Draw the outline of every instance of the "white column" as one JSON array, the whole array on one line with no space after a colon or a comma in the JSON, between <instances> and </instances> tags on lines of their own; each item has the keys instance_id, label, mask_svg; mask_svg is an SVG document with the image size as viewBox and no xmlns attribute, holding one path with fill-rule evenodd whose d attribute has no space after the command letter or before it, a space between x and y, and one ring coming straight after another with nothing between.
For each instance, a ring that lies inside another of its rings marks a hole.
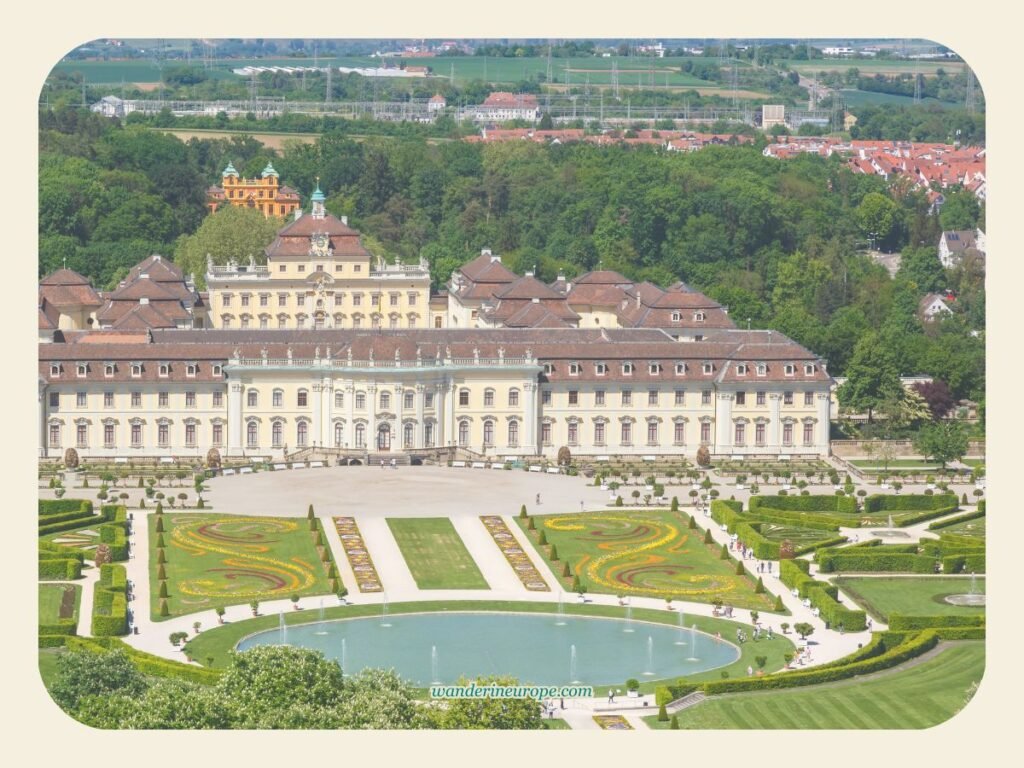
<instances>
[{"instance_id":1,"label":"white column","mask_svg":"<svg viewBox=\"0 0 1024 768\"><path fill-rule=\"evenodd\" d=\"M716 403L716 428L717 438L715 451L719 453L727 453L731 450L732 442L732 409L734 394L729 392L717 392Z\"/></svg>"},{"instance_id":2,"label":"white column","mask_svg":"<svg viewBox=\"0 0 1024 768\"><path fill-rule=\"evenodd\" d=\"M355 426L354 422L355 416L355 397L355 389L354 382L350 380L345 383L344 387L346 396L347 418L345 437L345 442L350 447L355 447Z\"/></svg>"},{"instance_id":3,"label":"white column","mask_svg":"<svg viewBox=\"0 0 1024 768\"><path fill-rule=\"evenodd\" d=\"M317 381L312 384L312 423L311 434L309 435L310 445L315 446L322 445L322 395L324 387L321 382Z\"/></svg>"},{"instance_id":4,"label":"white column","mask_svg":"<svg viewBox=\"0 0 1024 768\"><path fill-rule=\"evenodd\" d=\"M38 390L37 416L39 432L38 436L39 442L38 441L39 457L45 457L48 455L47 448L46 409L47 388L45 382L40 381Z\"/></svg>"},{"instance_id":5,"label":"white column","mask_svg":"<svg viewBox=\"0 0 1024 768\"><path fill-rule=\"evenodd\" d=\"M435 389L435 446L440 447L446 447L446 431L445 427L446 421L446 392L444 382L440 382L434 385Z\"/></svg>"},{"instance_id":6,"label":"white column","mask_svg":"<svg viewBox=\"0 0 1024 768\"><path fill-rule=\"evenodd\" d=\"M322 380L321 435L321 445L326 446L333 446L333 380L327 377Z\"/></svg>"},{"instance_id":7,"label":"white column","mask_svg":"<svg viewBox=\"0 0 1024 768\"><path fill-rule=\"evenodd\" d=\"M445 407L446 435L449 442L454 446L457 441L457 433L455 427L455 382L448 378L445 396L446 400Z\"/></svg>"},{"instance_id":8,"label":"white column","mask_svg":"<svg viewBox=\"0 0 1024 768\"><path fill-rule=\"evenodd\" d=\"M377 386L374 384L370 384L367 389L368 411L368 423L367 450L373 452L377 450L377 423L376 412L377 404L376 400L377 396Z\"/></svg>"},{"instance_id":9,"label":"white column","mask_svg":"<svg viewBox=\"0 0 1024 768\"><path fill-rule=\"evenodd\" d=\"M424 448L424 403L426 387L422 384L417 384L415 397L416 401L416 423L414 429L414 444L416 448Z\"/></svg>"},{"instance_id":10,"label":"white column","mask_svg":"<svg viewBox=\"0 0 1024 768\"><path fill-rule=\"evenodd\" d=\"M396 400L396 433L393 437L393 440L397 441L397 447L404 450L404 426L403 422L404 414L404 384L399 384L395 386L394 393Z\"/></svg>"},{"instance_id":11,"label":"white column","mask_svg":"<svg viewBox=\"0 0 1024 768\"><path fill-rule=\"evenodd\" d=\"M818 425L818 443L817 447L822 456L827 456L830 452L830 392L817 392L816 398Z\"/></svg>"},{"instance_id":12,"label":"white column","mask_svg":"<svg viewBox=\"0 0 1024 768\"><path fill-rule=\"evenodd\" d=\"M228 410L227 425L228 455L239 455L242 450L243 427L242 412L242 399L243 385L239 382L233 381L228 384Z\"/></svg>"},{"instance_id":13,"label":"white column","mask_svg":"<svg viewBox=\"0 0 1024 768\"><path fill-rule=\"evenodd\" d=\"M770 409L770 415L768 441L768 448L781 451L781 404L782 394L775 392L768 394Z\"/></svg>"},{"instance_id":14,"label":"white column","mask_svg":"<svg viewBox=\"0 0 1024 768\"><path fill-rule=\"evenodd\" d=\"M524 446L530 454L536 455L537 451L537 429L539 416L537 407L539 385L534 382L527 382L523 384L525 405L525 439Z\"/></svg>"}]
</instances>

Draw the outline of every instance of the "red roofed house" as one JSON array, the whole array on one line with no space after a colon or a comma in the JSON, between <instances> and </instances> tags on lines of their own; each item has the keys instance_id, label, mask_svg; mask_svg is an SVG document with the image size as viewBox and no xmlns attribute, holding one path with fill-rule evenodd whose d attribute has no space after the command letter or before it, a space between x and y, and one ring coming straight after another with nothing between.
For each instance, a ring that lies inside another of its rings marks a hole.
<instances>
[{"instance_id":1,"label":"red roofed house","mask_svg":"<svg viewBox=\"0 0 1024 768\"><path fill-rule=\"evenodd\" d=\"M475 119L479 121L505 121L517 119L532 121L538 120L540 116L540 111L536 96L531 94L514 94L507 92L492 92L485 100L483 104L475 107Z\"/></svg>"}]
</instances>

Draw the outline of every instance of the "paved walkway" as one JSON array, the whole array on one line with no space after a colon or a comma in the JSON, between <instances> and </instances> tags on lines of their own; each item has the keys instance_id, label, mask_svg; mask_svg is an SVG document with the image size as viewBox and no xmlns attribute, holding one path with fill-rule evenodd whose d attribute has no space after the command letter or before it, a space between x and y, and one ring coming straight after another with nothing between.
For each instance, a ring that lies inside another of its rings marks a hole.
<instances>
[{"instance_id":1,"label":"paved walkway","mask_svg":"<svg viewBox=\"0 0 1024 768\"><path fill-rule=\"evenodd\" d=\"M390 602L397 602L399 594L414 594L422 592L418 587L384 517L372 516L358 517L358 524L365 545L375 565L378 575Z\"/></svg>"},{"instance_id":2,"label":"paved walkway","mask_svg":"<svg viewBox=\"0 0 1024 768\"><path fill-rule=\"evenodd\" d=\"M520 591L525 593L525 588L497 546L489 532L479 518L463 517L451 518L454 527L491 589L512 592Z\"/></svg>"}]
</instances>

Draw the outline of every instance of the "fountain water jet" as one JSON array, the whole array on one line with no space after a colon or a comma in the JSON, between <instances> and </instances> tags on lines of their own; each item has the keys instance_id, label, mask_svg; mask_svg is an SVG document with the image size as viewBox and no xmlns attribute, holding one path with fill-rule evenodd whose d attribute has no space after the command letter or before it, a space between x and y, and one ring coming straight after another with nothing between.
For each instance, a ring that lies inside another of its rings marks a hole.
<instances>
[{"instance_id":1,"label":"fountain water jet","mask_svg":"<svg viewBox=\"0 0 1024 768\"><path fill-rule=\"evenodd\" d=\"M343 677L347 671L347 653L346 642L345 638L342 638L341 643L341 658L340 663Z\"/></svg>"},{"instance_id":2,"label":"fountain water jet","mask_svg":"<svg viewBox=\"0 0 1024 768\"><path fill-rule=\"evenodd\" d=\"M441 682L439 676L439 667L438 654L436 645L432 645L431 650L431 680L432 684L438 684Z\"/></svg>"},{"instance_id":3,"label":"fountain water jet","mask_svg":"<svg viewBox=\"0 0 1024 768\"><path fill-rule=\"evenodd\" d=\"M382 595L383 600L382 603L381 626L384 627L391 627L392 625L387 622L388 612L388 600L385 592Z\"/></svg>"},{"instance_id":4,"label":"fountain water jet","mask_svg":"<svg viewBox=\"0 0 1024 768\"><path fill-rule=\"evenodd\" d=\"M279 614L279 644L283 645L287 645L287 631L283 610Z\"/></svg>"},{"instance_id":5,"label":"fountain water jet","mask_svg":"<svg viewBox=\"0 0 1024 768\"><path fill-rule=\"evenodd\" d=\"M623 631L629 633L634 632L631 611L631 600L626 607L626 626Z\"/></svg>"},{"instance_id":6,"label":"fountain water jet","mask_svg":"<svg viewBox=\"0 0 1024 768\"><path fill-rule=\"evenodd\" d=\"M570 650L570 658L569 677L571 683L578 683L577 674L577 653L575 644L572 644Z\"/></svg>"},{"instance_id":7,"label":"fountain water jet","mask_svg":"<svg viewBox=\"0 0 1024 768\"><path fill-rule=\"evenodd\" d=\"M684 638L685 625L684 622L684 614L681 609L678 616L678 625L679 631L678 638L674 644L681 646L686 645Z\"/></svg>"},{"instance_id":8,"label":"fountain water jet","mask_svg":"<svg viewBox=\"0 0 1024 768\"><path fill-rule=\"evenodd\" d=\"M697 647L696 644L697 629L695 624L691 626L691 656L687 658L687 661L697 661L699 660L696 654Z\"/></svg>"},{"instance_id":9,"label":"fountain water jet","mask_svg":"<svg viewBox=\"0 0 1024 768\"><path fill-rule=\"evenodd\" d=\"M317 635L326 635L327 633L323 627L324 619L324 607L323 598L321 598L319 604L319 612L318 619L320 627L315 633Z\"/></svg>"},{"instance_id":10,"label":"fountain water jet","mask_svg":"<svg viewBox=\"0 0 1024 768\"><path fill-rule=\"evenodd\" d=\"M648 636L646 646L646 652L647 658L646 669L642 674L646 676L654 676L653 665L653 640L651 636Z\"/></svg>"},{"instance_id":11,"label":"fountain water jet","mask_svg":"<svg viewBox=\"0 0 1024 768\"><path fill-rule=\"evenodd\" d=\"M559 592L558 609L558 619L556 622L556 626L565 626L566 622L564 618L564 593Z\"/></svg>"}]
</instances>

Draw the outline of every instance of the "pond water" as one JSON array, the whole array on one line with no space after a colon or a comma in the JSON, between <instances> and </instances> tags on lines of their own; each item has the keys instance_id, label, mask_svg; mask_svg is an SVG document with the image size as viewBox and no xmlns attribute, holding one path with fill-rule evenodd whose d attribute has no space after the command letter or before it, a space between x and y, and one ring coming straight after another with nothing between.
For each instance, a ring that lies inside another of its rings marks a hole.
<instances>
[{"instance_id":1,"label":"pond water","mask_svg":"<svg viewBox=\"0 0 1024 768\"><path fill-rule=\"evenodd\" d=\"M623 684L629 678L647 681L684 676L730 664L741 654L735 645L689 628L621 619L539 614L443 612L316 622L265 631L241 640L239 651L259 645L285 644L317 650L342 664L347 675L369 667L394 668L400 676L421 687L434 683L455 683L461 676L471 680L481 676L511 675L521 683L554 684L577 682L592 685Z\"/></svg>"}]
</instances>

